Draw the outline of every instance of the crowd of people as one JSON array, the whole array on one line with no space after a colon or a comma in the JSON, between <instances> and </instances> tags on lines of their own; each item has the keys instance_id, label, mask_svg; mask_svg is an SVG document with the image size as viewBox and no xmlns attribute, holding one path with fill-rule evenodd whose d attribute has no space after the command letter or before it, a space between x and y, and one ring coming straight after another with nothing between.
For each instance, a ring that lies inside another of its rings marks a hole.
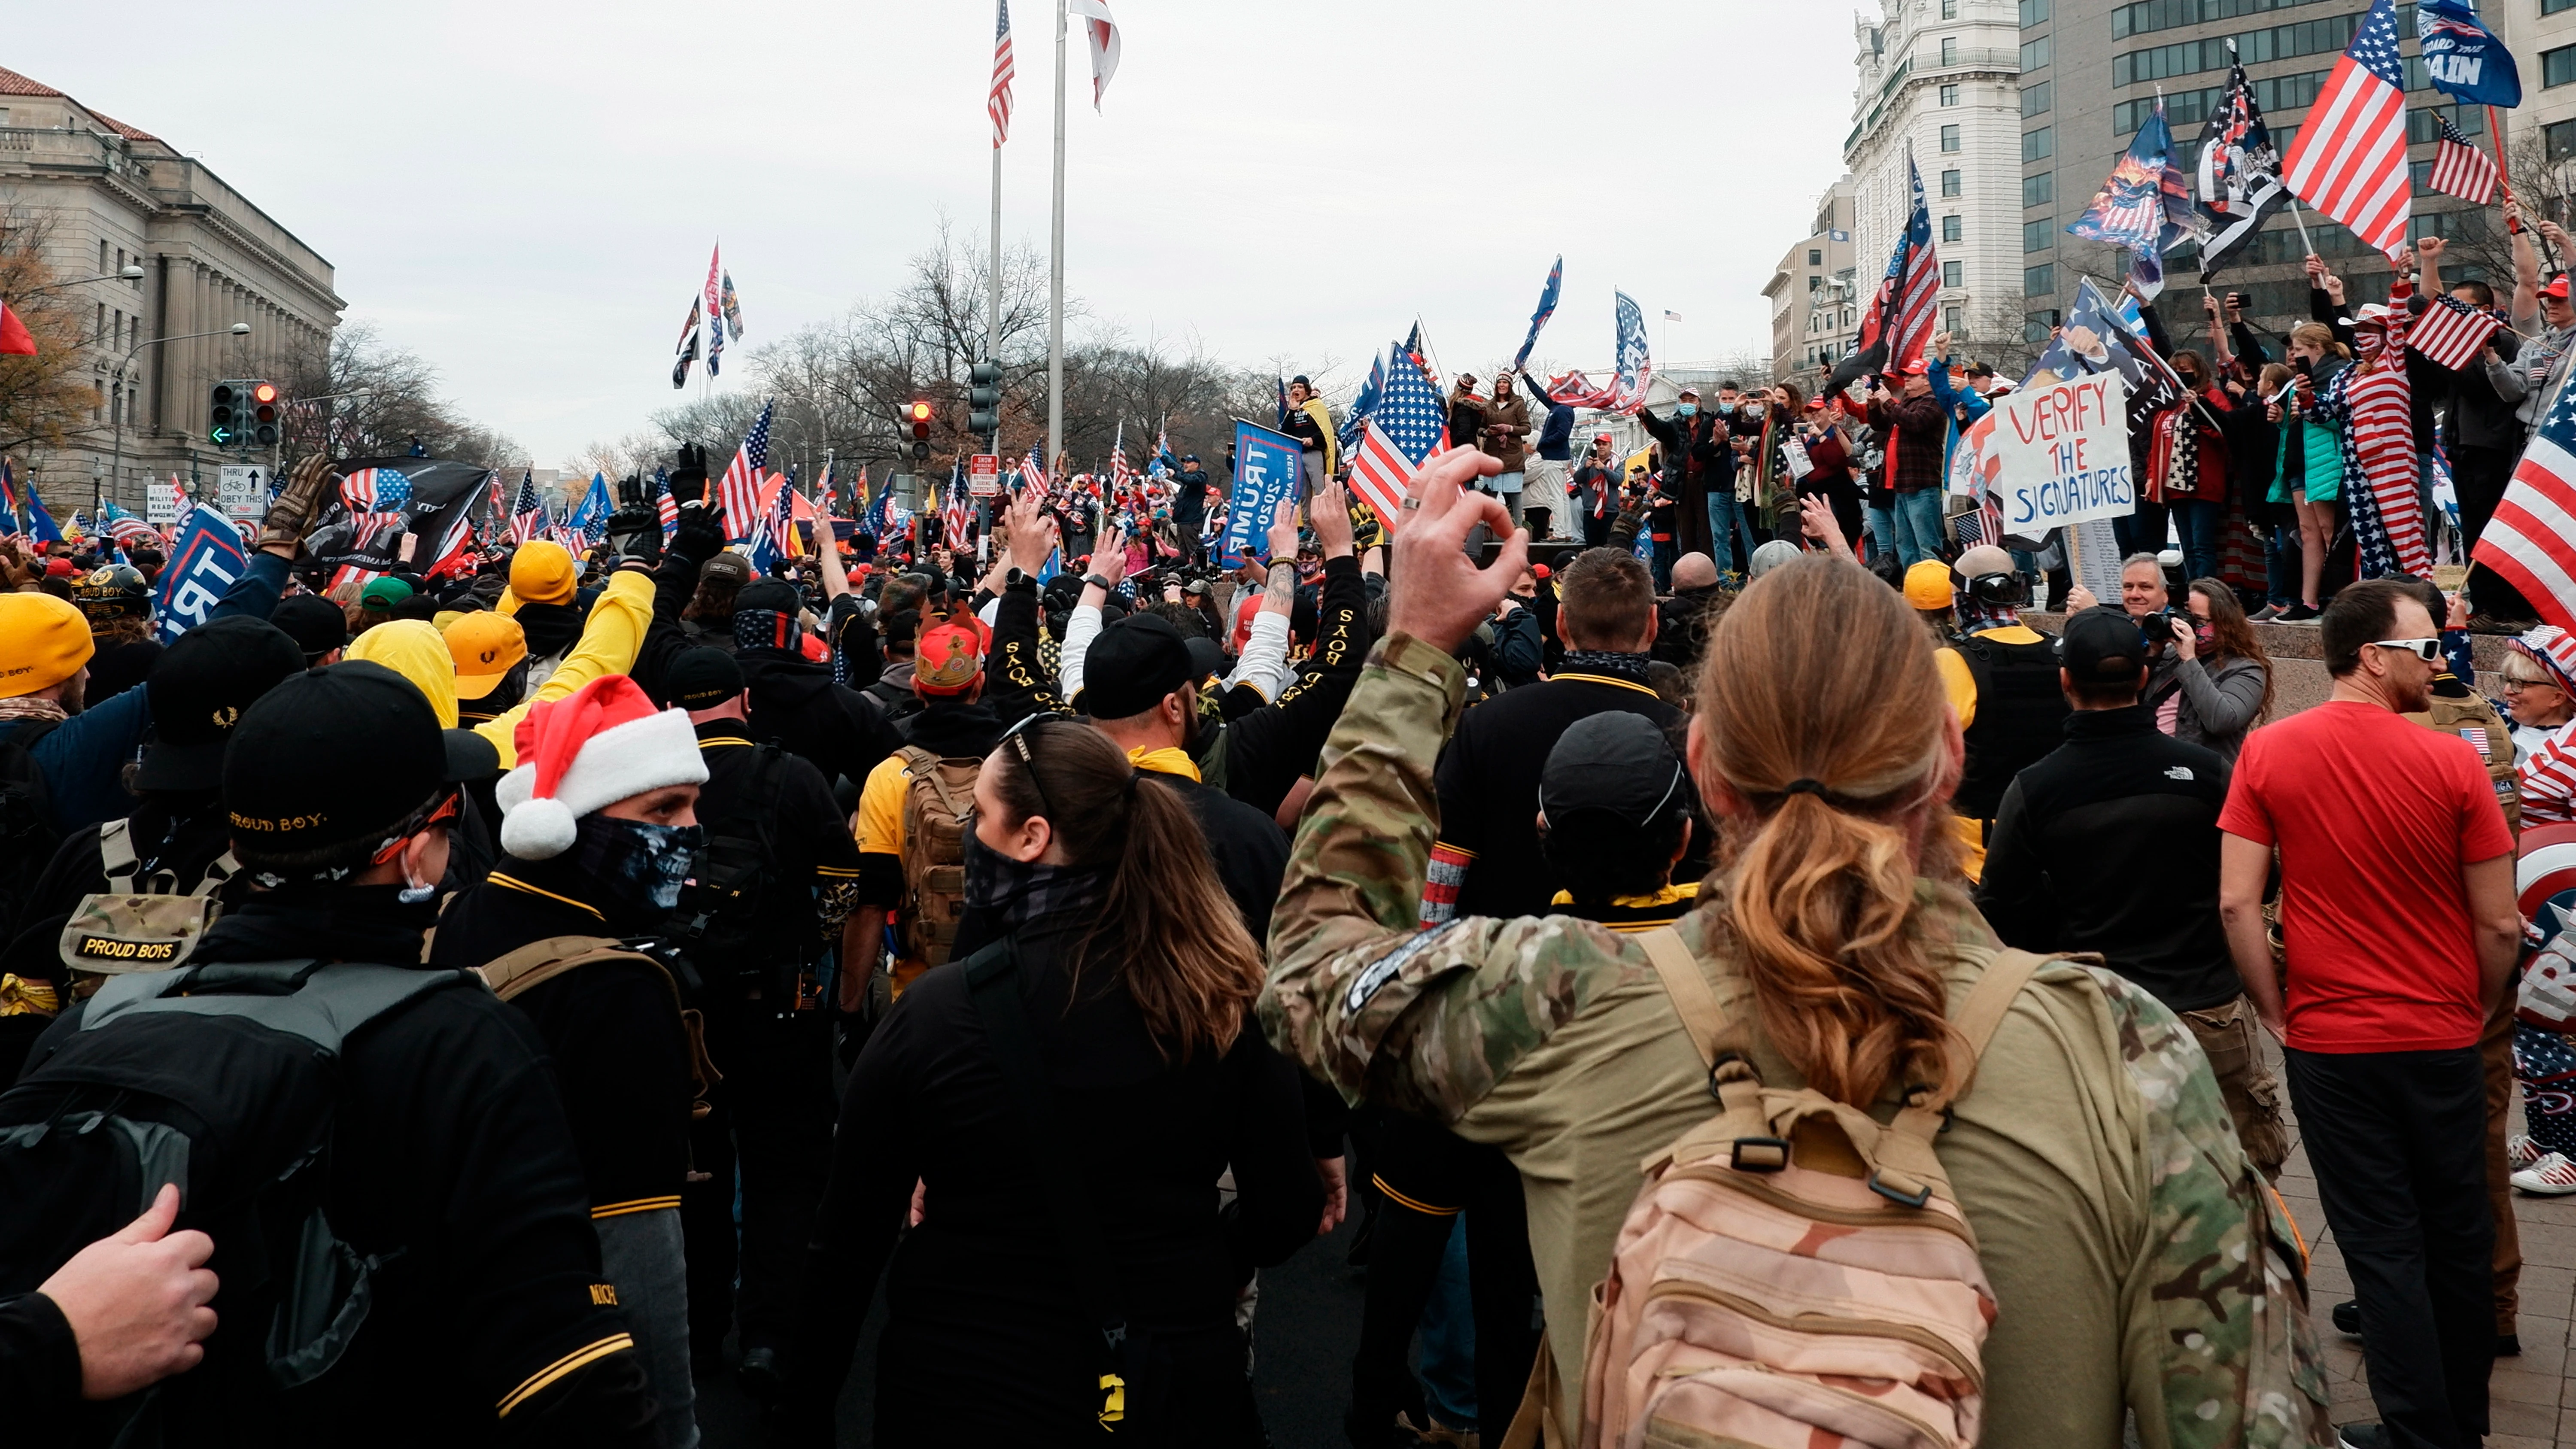
<instances>
[{"instance_id":1,"label":"crowd of people","mask_svg":"<svg viewBox=\"0 0 2576 1449\"><path fill-rule=\"evenodd\" d=\"M2319 322L2268 340L2213 301L2206 355L2148 334L2189 392L2134 428L2144 486L2114 601L2094 599L2054 553L1960 538L1947 477L1958 437L2012 384L1935 346L1853 393L1728 385L1649 411L1631 455L1515 370L1449 388L1449 437L1391 518L1353 500L1335 411L1299 377L1281 408L1308 475L1238 560L1219 543L1233 459L1019 489L986 528L957 513L815 532L809 553L754 565L684 449L670 521L630 504L588 551L531 539L458 574L333 584L305 543L337 478L321 457L294 468L212 616L163 644L151 616L157 554L0 539L0 1242L0 1371L25 1443L698 1444L697 1384L731 1373L777 1445L829 1445L871 1300L883 1289L873 1442L1266 1444L1252 1382L1263 1275L1354 1218L1367 1289L1344 1392L1352 1444L1718 1443L2476 1445L2492 1360L2518 1352L2512 1192L2576 1193L2576 1013L2515 1012L2520 962L2559 919L2525 922L2512 885L2517 831L2576 819L2576 644L2484 570L2458 595L2352 564L2350 376L2390 364L2318 264ZM2533 265L2513 306L2550 324L2468 374L2414 377L2420 436L2445 441L2472 540L2576 339L2576 313ZM2254 620L2314 622L2333 697L2289 715ZM2380 1422L2330 1425L2315 1317L2361 1339ZM2272 1186L2291 1151L2295 1107L2327 1222L2297 1224ZM2309 1246L2332 1228L2355 1299L2310 1303ZM2479 693L2469 637L2513 632L2500 700Z\"/></svg>"}]
</instances>

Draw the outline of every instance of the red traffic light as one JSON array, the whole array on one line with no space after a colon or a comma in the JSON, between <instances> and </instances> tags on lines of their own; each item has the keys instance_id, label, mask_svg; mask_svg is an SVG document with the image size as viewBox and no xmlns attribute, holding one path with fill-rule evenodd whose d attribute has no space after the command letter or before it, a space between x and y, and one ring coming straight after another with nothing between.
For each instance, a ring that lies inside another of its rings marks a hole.
<instances>
[{"instance_id":1,"label":"red traffic light","mask_svg":"<svg viewBox=\"0 0 2576 1449\"><path fill-rule=\"evenodd\" d=\"M260 382L252 390L253 399L260 405L274 404L280 394L274 383Z\"/></svg>"},{"instance_id":2,"label":"red traffic light","mask_svg":"<svg viewBox=\"0 0 2576 1449\"><path fill-rule=\"evenodd\" d=\"M912 421L919 423L928 421L932 415L932 405L925 401L915 401L909 405L909 415Z\"/></svg>"}]
</instances>

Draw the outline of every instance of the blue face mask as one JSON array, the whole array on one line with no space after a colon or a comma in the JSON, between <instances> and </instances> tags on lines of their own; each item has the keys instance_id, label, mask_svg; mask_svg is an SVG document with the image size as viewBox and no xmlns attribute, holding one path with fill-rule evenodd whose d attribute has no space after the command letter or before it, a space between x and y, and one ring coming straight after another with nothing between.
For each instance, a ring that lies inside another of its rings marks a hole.
<instances>
[{"instance_id":1,"label":"blue face mask","mask_svg":"<svg viewBox=\"0 0 2576 1449\"><path fill-rule=\"evenodd\" d=\"M1697 403L1679 403L1676 408L1677 415L1683 417L1690 417L1695 415L1698 410Z\"/></svg>"},{"instance_id":2,"label":"blue face mask","mask_svg":"<svg viewBox=\"0 0 2576 1449\"><path fill-rule=\"evenodd\" d=\"M1721 414L1732 414L1736 409L1736 404L1724 401L1720 401L1716 406L1717 412Z\"/></svg>"},{"instance_id":3,"label":"blue face mask","mask_svg":"<svg viewBox=\"0 0 2576 1449\"><path fill-rule=\"evenodd\" d=\"M680 894L703 846L704 832L700 826L672 827L595 814L580 818L572 854L574 863L609 892L611 912L665 912L677 907Z\"/></svg>"}]
</instances>

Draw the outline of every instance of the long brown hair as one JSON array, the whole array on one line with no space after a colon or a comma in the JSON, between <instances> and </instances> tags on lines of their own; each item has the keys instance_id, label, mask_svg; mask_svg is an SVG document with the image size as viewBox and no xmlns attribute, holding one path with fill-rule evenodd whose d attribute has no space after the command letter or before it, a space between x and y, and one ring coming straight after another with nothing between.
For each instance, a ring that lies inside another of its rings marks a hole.
<instances>
[{"instance_id":1,"label":"long brown hair","mask_svg":"<svg viewBox=\"0 0 2576 1449\"><path fill-rule=\"evenodd\" d=\"M1093 927L1076 948L1070 970L1078 986L1084 970L1104 962L1133 999L1166 1058L1175 1046L1183 1062L1201 1045L1221 1053L1231 1047L1264 981L1263 957L1214 873L1205 840L1189 808L1173 790L1132 766L1117 745L1088 725L1048 719L1024 730L1037 781L1008 742L985 763L1015 826L1033 816L1046 817L1072 869L1107 869L1107 894Z\"/></svg>"},{"instance_id":2,"label":"long brown hair","mask_svg":"<svg viewBox=\"0 0 2576 1449\"><path fill-rule=\"evenodd\" d=\"M1928 949L1909 817L1934 806L1921 826L1921 872L1936 877L1955 869L1955 846L1939 804L1957 783L1947 732L1950 714L1929 638L1899 595L1846 560L1811 553L1775 569L1746 590L1711 633L1700 675L1701 790L1739 796L1751 813L1728 820L1714 893L1736 940L1766 1033L1816 1090L1845 1103L1868 1106L1892 1079L1956 1091L1967 1067L1947 1020L1944 966Z\"/></svg>"},{"instance_id":3,"label":"long brown hair","mask_svg":"<svg viewBox=\"0 0 2576 1449\"><path fill-rule=\"evenodd\" d=\"M2251 628L2251 624L2231 586L2214 578L2191 579L2186 590L2208 602L2213 654L2251 660L2263 670L2264 692L2256 720L2269 720L2274 701L2275 675L2273 664Z\"/></svg>"}]
</instances>

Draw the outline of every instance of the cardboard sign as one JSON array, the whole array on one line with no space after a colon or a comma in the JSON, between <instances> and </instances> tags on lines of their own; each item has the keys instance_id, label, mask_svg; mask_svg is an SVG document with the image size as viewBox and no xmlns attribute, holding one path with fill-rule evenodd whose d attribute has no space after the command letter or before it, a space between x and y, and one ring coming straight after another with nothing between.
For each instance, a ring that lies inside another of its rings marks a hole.
<instances>
[{"instance_id":1,"label":"cardboard sign","mask_svg":"<svg viewBox=\"0 0 2576 1449\"><path fill-rule=\"evenodd\" d=\"M2126 420L2127 388L2117 373L2102 372L2007 395L1996 404L1982 451L1993 470L2005 533L2032 537L2069 523L2130 515L2136 508L2136 483L2132 471Z\"/></svg>"},{"instance_id":2,"label":"cardboard sign","mask_svg":"<svg viewBox=\"0 0 2576 1449\"><path fill-rule=\"evenodd\" d=\"M1301 443L1288 435L1239 419L1236 424L1236 453L1235 476L1227 507L1228 522L1222 542L1222 564L1230 569L1241 565L1248 554L1259 553L1280 501L1295 497L1303 458Z\"/></svg>"}]
</instances>

